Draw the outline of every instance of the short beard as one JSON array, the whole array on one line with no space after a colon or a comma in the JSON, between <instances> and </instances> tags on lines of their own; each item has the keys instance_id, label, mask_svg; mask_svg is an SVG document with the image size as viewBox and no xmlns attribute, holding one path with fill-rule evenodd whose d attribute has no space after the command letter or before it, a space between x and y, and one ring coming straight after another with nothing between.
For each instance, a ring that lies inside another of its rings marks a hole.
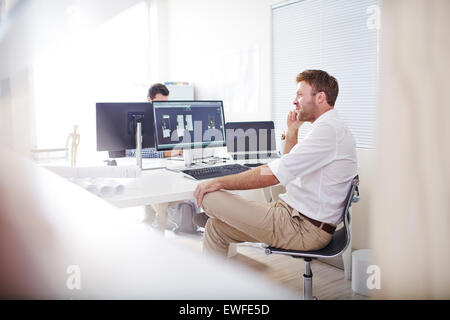
<instances>
[{"instance_id":1,"label":"short beard","mask_svg":"<svg viewBox=\"0 0 450 320\"><path fill-rule=\"evenodd\" d=\"M298 112L297 115L297 120L299 121L306 122L310 122L314 120L314 119L310 114L309 116L307 115L303 112Z\"/></svg>"}]
</instances>

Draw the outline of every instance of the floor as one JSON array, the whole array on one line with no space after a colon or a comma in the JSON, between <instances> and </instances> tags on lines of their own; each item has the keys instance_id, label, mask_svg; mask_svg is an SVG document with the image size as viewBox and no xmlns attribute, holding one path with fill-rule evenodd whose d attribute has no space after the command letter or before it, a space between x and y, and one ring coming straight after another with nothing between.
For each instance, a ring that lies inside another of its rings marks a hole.
<instances>
[{"instance_id":1,"label":"floor","mask_svg":"<svg viewBox=\"0 0 450 320\"><path fill-rule=\"evenodd\" d=\"M305 262L301 259L297 259L287 256L272 254L267 256L260 244L245 243L237 246L237 253L231 258L236 262L256 272L260 273L270 281L273 281L295 292L301 299L302 285L302 276L305 271ZM313 260L311 264L313 275L313 294L322 300L365 300L370 298L353 292L351 286L351 280L346 280L344 274L343 270L317 260ZM165 230L165 237L168 240L196 251L202 252L202 234L194 235L190 234L176 233ZM137 220L142 220L142 211L134 212L129 210L124 212L127 217ZM152 230L151 226L148 230Z\"/></svg>"},{"instance_id":2,"label":"floor","mask_svg":"<svg viewBox=\"0 0 450 320\"><path fill-rule=\"evenodd\" d=\"M245 243L237 246L237 254L232 258L235 262L240 264L262 274L266 278L294 291L301 299L302 285L302 276L305 271L305 262L301 259L295 259L291 257L273 254L268 256L260 244L256 244ZM323 300L365 300L370 298L353 292L351 286L351 280L345 280L344 271L340 269L317 260L315 260L310 264L314 275L313 282L313 294ZM195 250L201 251L201 235L175 234L167 230L165 237L172 241L191 248Z\"/></svg>"}]
</instances>

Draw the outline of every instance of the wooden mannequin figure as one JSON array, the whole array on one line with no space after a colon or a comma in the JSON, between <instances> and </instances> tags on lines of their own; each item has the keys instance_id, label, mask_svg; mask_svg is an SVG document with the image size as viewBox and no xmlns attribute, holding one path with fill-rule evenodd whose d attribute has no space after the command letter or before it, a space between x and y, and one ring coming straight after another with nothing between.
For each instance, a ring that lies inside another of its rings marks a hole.
<instances>
[{"instance_id":1,"label":"wooden mannequin figure","mask_svg":"<svg viewBox=\"0 0 450 320\"><path fill-rule=\"evenodd\" d=\"M66 149L68 149L70 139L71 141L71 147L70 152L71 158L71 167L76 167L76 158L77 148L80 142L80 136L77 132L78 127L76 124L74 127L74 132L70 134L69 135L67 139L66 145Z\"/></svg>"}]
</instances>

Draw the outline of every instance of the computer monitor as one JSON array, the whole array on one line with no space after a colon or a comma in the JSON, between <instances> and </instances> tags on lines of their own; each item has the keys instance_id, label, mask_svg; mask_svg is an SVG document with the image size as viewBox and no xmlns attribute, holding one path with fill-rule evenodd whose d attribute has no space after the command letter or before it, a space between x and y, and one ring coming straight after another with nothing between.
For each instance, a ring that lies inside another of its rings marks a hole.
<instances>
[{"instance_id":1,"label":"computer monitor","mask_svg":"<svg viewBox=\"0 0 450 320\"><path fill-rule=\"evenodd\" d=\"M136 149L136 131L137 123L140 122L142 129L142 148L150 148L155 147L154 130L154 116L152 103L148 102L131 102L129 103L96 103L96 122L97 144L97 151L110 151L110 156L113 154L119 154L127 149ZM125 152L121 153L125 156Z\"/></svg>"},{"instance_id":2,"label":"computer monitor","mask_svg":"<svg viewBox=\"0 0 450 320\"><path fill-rule=\"evenodd\" d=\"M225 126L223 105L222 101L153 101L155 128L155 143L158 151L171 150L175 148L184 149L225 146L226 142L225 137Z\"/></svg>"},{"instance_id":3,"label":"computer monitor","mask_svg":"<svg viewBox=\"0 0 450 320\"><path fill-rule=\"evenodd\" d=\"M232 155L234 159L247 159L253 155L255 159L260 155L269 155L277 156L274 123L273 121L260 121L258 122L230 122L226 123L226 144L228 153Z\"/></svg>"}]
</instances>

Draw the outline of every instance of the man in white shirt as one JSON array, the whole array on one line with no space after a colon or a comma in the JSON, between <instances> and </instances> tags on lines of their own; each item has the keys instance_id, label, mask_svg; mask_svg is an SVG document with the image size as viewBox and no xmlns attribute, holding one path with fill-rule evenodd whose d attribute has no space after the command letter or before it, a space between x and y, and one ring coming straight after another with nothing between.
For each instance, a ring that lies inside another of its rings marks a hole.
<instances>
[{"instance_id":1,"label":"man in white shirt","mask_svg":"<svg viewBox=\"0 0 450 320\"><path fill-rule=\"evenodd\" d=\"M335 78L320 70L306 70L298 75L296 97L293 103L296 107L287 115L287 128L283 157L263 166L235 175L223 177L200 183L194 193L198 205L202 207L209 216L205 229L204 250L226 255L230 244L236 242L263 242L271 246L294 250L317 250L327 246L337 225L341 221L345 199L357 170L355 141L350 131L337 114L334 107L338 92L338 84ZM268 187L279 183L286 187L286 193L280 195L280 200L270 203L261 203L246 200L239 196L222 190L242 190ZM303 122L312 122L312 128L304 140L298 141L298 131Z\"/></svg>"}]
</instances>

